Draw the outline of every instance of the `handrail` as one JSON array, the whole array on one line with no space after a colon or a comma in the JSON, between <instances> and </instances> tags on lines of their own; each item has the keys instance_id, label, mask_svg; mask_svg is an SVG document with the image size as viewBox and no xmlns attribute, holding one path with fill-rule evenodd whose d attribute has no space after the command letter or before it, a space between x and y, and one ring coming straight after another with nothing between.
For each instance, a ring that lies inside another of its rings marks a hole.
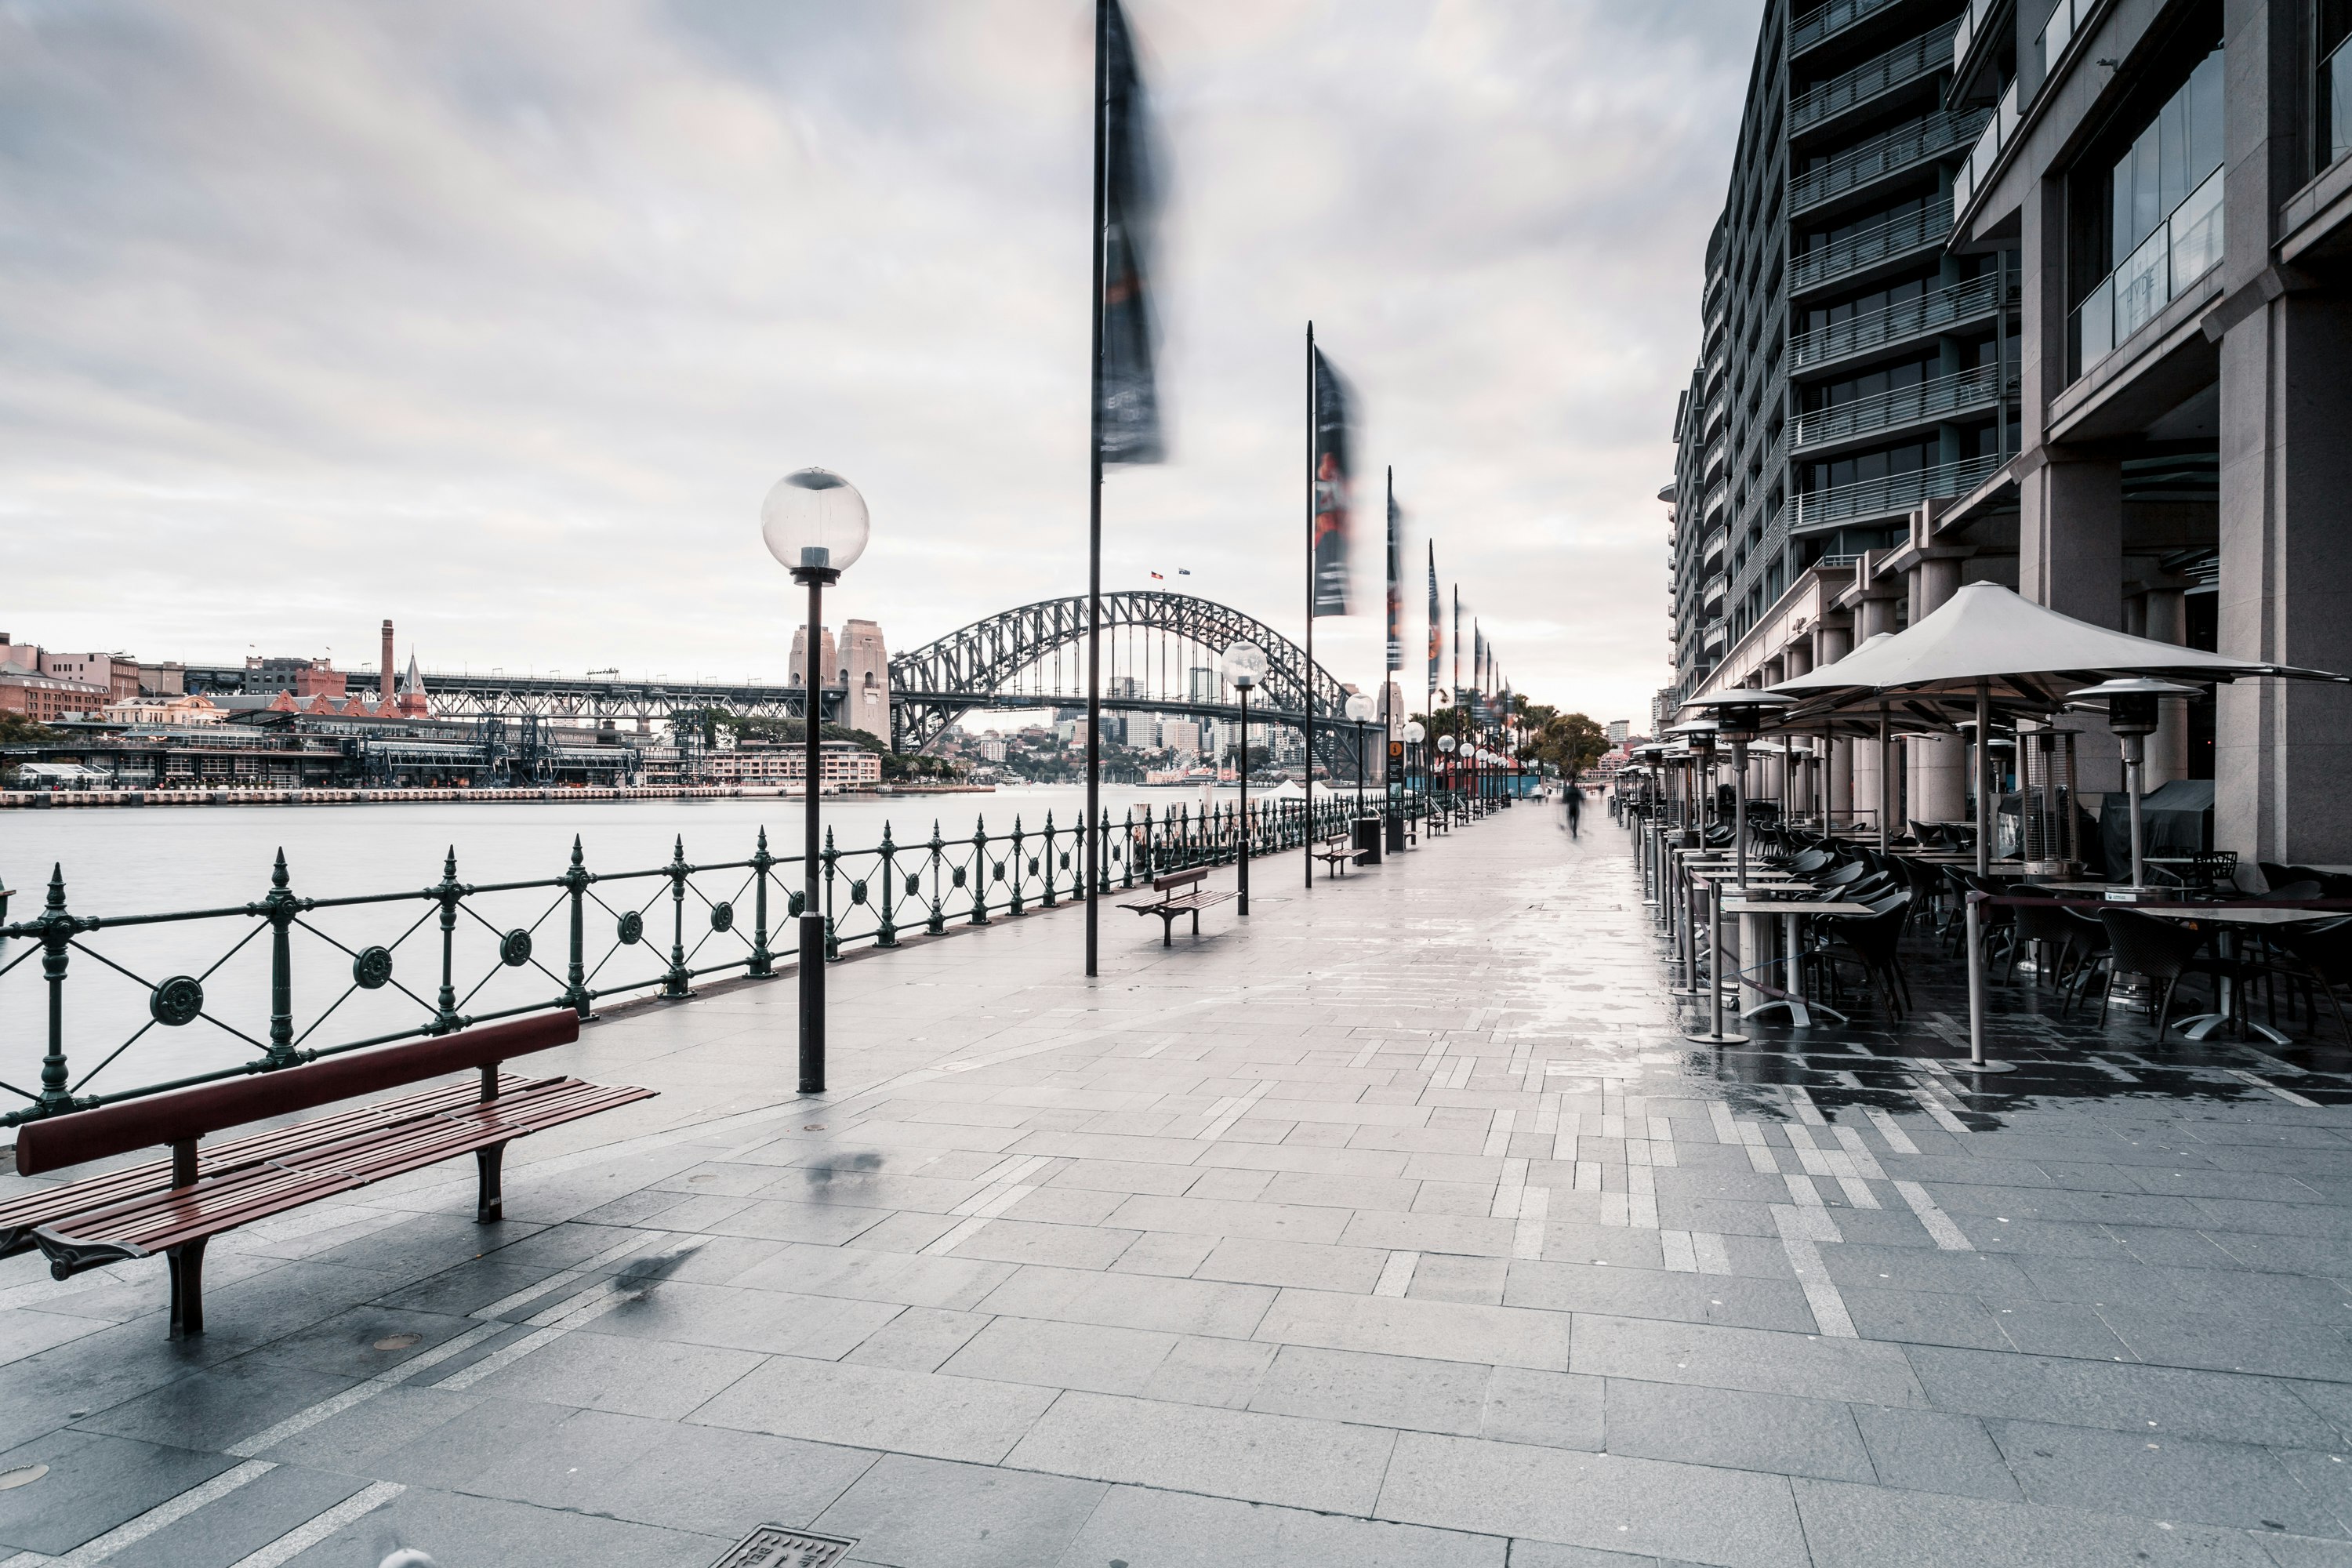
<instances>
[{"instance_id":1,"label":"handrail","mask_svg":"<svg viewBox=\"0 0 2352 1568\"><path fill-rule=\"evenodd\" d=\"M1848 438L1995 402L2006 389L2002 367L1990 363L1797 416L1795 444L1798 450L1832 440Z\"/></svg>"},{"instance_id":2,"label":"handrail","mask_svg":"<svg viewBox=\"0 0 2352 1568\"><path fill-rule=\"evenodd\" d=\"M1948 151L1973 141L1987 122L1990 111L1982 109L1954 111L1941 110L1844 150L1828 162L1790 180L1789 210L1796 214L1877 179L1923 163Z\"/></svg>"},{"instance_id":3,"label":"handrail","mask_svg":"<svg viewBox=\"0 0 2352 1568\"><path fill-rule=\"evenodd\" d=\"M1963 496L1999 469L2005 458L1990 454L1901 474L1801 493L1793 498L1792 531L1801 531L1850 520L1905 511L1928 499Z\"/></svg>"},{"instance_id":4,"label":"handrail","mask_svg":"<svg viewBox=\"0 0 2352 1568\"><path fill-rule=\"evenodd\" d=\"M1790 131L1801 131L1897 87L1948 68L1957 24L1947 24L1831 79L1819 82L1791 100L1788 111Z\"/></svg>"},{"instance_id":5,"label":"handrail","mask_svg":"<svg viewBox=\"0 0 2352 1568\"><path fill-rule=\"evenodd\" d=\"M2000 305L1999 275L1990 273L1791 338L1788 349L1792 369L1804 370L1834 358L1932 331L1992 312Z\"/></svg>"},{"instance_id":6,"label":"handrail","mask_svg":"<svg viewBox=\"0 0 2352 1568\"><path fill-rule=\"evenodd\" d=\"M1790 25L1788 49L1791 55L1806 50L1885 7L1895 0L1831 0L1794 20Z\"/></svg>"},{"instance_id":7,"label":"handrail","mask_svg":"<svg viewBox=\"0 0 2352 1568\"><path fill-rule=\"evenodd\" d=\"M803 857L772 855L762 829L749 858L690 863L681 836L667 864L614 872L592 871L578 838L561 875L493 883L463 882L453 849L430 886L320 898L299 895L281 851L262 899L182 911L88 915L71 910L63 869L53 870L42 909L0 927L0 998L20 1015L45 1008L48 1026L37 1080L0 1065L0 1090L22 1102L0 1116L0 1127L561 1006L589 1017L597 1001L644 993L681 999L710 975L772 976L782 918L803 914ZM994 918L1083 899L1087 834L1047 815L1043 826L992 833L979 820L969 837L898 844L887 822L876 846L843 850L827 836L817 867L828 959L853 946L898 947L902 934L990 924ZM1095 824L1103 893L1171 869L1233 862L1245 835L1255 858L1346 828L1356 802L1336 795L1318 801L1251 801L1245 822L1234 805L1133 810ZM161 1081L122 1085L115 1065L147 1037L201 1025L205 1042L230 1045L235 1061ZM83 1032L126 1030L85 1068L68 1054L68 1019ZM1414 822L1448 804L1410 788L1396 809ZM89 976L123 982L79 1011ZM7 976L21 972L18 986L46 986L46 996L6 994ZM206 924L226 928L217 945L202 947ZM297 1009L298 970L308 996L325 999ZM148 932L185 931L166 946Z\"/></svg>"},{"instance_id":8,"label":"handrail","mask_svg":"<svg viewBox=\"0 0 2352 1568\"><path fill-rule=\"evenodd\" d=\"M1930 205L1854 233L1844 239L1790 257L1788 284L1791 291L1823 285L1852 272L1906 252L1942 243L1950 234L1952 218L1949 209Z\"/></svg>"}]
</instances>

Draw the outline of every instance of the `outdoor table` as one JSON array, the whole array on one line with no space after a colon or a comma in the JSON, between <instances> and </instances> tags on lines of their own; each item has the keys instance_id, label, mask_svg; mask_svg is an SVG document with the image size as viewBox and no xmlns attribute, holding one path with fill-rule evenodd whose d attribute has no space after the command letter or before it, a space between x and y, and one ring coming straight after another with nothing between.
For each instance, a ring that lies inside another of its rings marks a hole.
<instances>
[{"instance_id":1,"label":"outdoor table","mask_svg":"<svg viewBox=\"0 0 2352 1568\"><path fill-rule=\"evenodd\" d=\"M2215 927L2217 956L2228 961L2237 958L2238 927L2287 924L2336 918L2339 911L2273 909L2232 909L2227 905L2135 905L2138 913L2181 921L2210 921ZM2224 1025L2236 1024L2241 1040L2249 1028L2274 1045L2292 1045L2292 1037L2278 1029L2244 1017L2232 977L2225 969L2216 974L2218 1010L2173 1021L2187 1038L2202 1041Z\"/></svg>"},{"instance_id":2,"label":"outdoor table","mask_svg":"<svg viewBox=\"0 0 2352 1568\"><path fill-rule=\"evenodd\" d=\"M1844 1024L1844 1015L1821 1003L1809 1003L1802 994L1801 921L1811 915L1867 916L1874 912L1867 905L1850 902L1820 902L1769 899L1726 900L1722 911L1740 917L1739 954L1740 1016L1752 1017L1776 1006L1787 1006L1792 1026L1810 1027L1815 1009ZM1769 944L1772 922L1777 919L1781 928L1785 984L1783 995L1772 996L1751 982L1749 975L1766 962L1761 956Z\"/></svg>"}]
</instances>

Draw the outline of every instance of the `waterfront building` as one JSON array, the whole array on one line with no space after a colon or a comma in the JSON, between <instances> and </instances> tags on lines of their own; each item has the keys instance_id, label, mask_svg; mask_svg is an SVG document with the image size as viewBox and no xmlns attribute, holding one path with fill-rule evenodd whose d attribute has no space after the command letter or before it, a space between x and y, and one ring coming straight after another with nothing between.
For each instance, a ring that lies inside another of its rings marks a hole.
<instances>
[{"instance_id":1,"label":"waterfront building","mask_svg":"<svg viewBox=\"0 0 2352 1568\"><path fill-rule=\"evenodd\" d=\"M1923 291L1863 318L1790 320L1785 448L1804 457L1860 416L1817 420L1814 390L1865 337L1956 345L1959 371L1990 366L2001 387L1995 411L1942 420L1957 432L1906 494L1889 479L1875 494L1900 515L1856 510L1856 490L1793 471L1782 574L1753 585L1738 507L1740 442L1715 389L1744 274L1730 213L1710 247L1702 364L1684 402L1675 506L1677 695L1788 678L1927 615L1966 582L1993 581L2090 623L2249 658L2352 671L2352 492L2345 453L2352 425L2352 315L2345 263L2352 252L2352 7L2248 0L1974 0L1964 9L1916 2L1767 14L1764 42L1794 66L1871 20L1898 16L1952 28L1935 79L1945 114L1981 121L1964 156L1937 155L1944 205L1921 206L1917 233L1936 232L1934 288L1920 259L1907 264ZM2215 847L2276 863L2352 859L2352 806L2337 779L2352 754L2352 695L2337 686L2258 680L2168 706L2148 749L2147 783L2212 779ZM1900 820L1958 816L1967 786L1959 746L1915 739L1889 791ZM1840 748L1830 774L1842 805L1876 799L1872 748ZM2119 787L2114 747L2081 749L2085 793ZM1897 90L1892 68L1841 89L1856 100ZM1789 271L1804 270L1814 237L1791 235ZM1753 121L1738 155L1743 170L1759 155ZM1868 405L1870 419L1894 418L1884 391ZM1790 207L1808 175L1790 163ZM1900 417L1927 417L1916 394Z\"/></svg>"},{"instance_id":2,"label":"waterfront building","mask_svg":"<svg viewBox=\"0 0 2352 1568\"><path fill-rule=\"evenodd\" d=\"M1727 203L1707 244L1698 359L1675 416L1675 479L1661 496L1673 506L1672 602L1675 700L1691 696L1809 570L1847 568L1863 551L1891 547L1923 499L1962 496L1984 479L2014 447L2013 258L1999 246L1964 253L1949 249L1951 183L1990 113L1954 63L1965 0L1771 1L1764 9Z\"/></svg>"},{"instance_id":3,"label":"waterfront building","mask_svg":"<svg viewBox=\"0 0 2352 1568\"><path fill-rule=\"evenodd\" d=\"M1631 721L1620 720L1609 721L1605 727L1606 737L1612 746L1622 750L1631 735Z\"/></svg>"},{"instance_id":4,"label":"waterfront building","mask_svg":"<svg viewBox=\"0 0 2352 1568\"><path fill-rule=\"evenodd\" d=\"M755 742L709 752L703 760L704 783L745 787L800 787L805 783L806 770L804 751L800 745ZM880 783L882 773L880 755L852 741L825 741L821 743L821 779L827 789Z\"/></svg>"},{"instance_id":5,"label":"waterfront building","mask_svg":"<svg viewBox=\"0 0 2352 1568\"><path fill-rule=\"evenodd\" d=\"M272 695L284 691L297 697L331 696L340 698L347 695L347 673L334 670L330 660L324 658L248 657L245 662L246 672L243 690L249 695Z\"/></svg>"},{"instance_id":6,"label":"waterfront building","mask_svg":"<svg viewBox=\"0 0 2352 1568\"><path fill-rule=\"evenodd\" d=\"M137 659L125 655L101 652L79 654L53 654L42 649L39 653L39 674L58 679L101 687L114 699L136 698L140 690L140 672Z\"/></svg>"},{"instance_id":7,"label":"waterfront building","mask_svg":"<svg viewBox=\"0 0 2352 1568\"><path fill-rule=\"evenodd\" d=\"M0 668L0 711L19 712L37 721L45 723L100 711L114 695L103 685L26 672L19 667Z\"/></svg>"},{"instance_id":8,"label":"waterfront building","mask_svg":"<svg viewBox=\"0 0 2352 1568\"><path fill-rule=\"evenodd\" d=\"M227 710L201 694L173 697L152 697L142 695L108 703L100 715L108 723L132 727L175 728L224 723L228 718Z\"/></svg>"}]
</instances>

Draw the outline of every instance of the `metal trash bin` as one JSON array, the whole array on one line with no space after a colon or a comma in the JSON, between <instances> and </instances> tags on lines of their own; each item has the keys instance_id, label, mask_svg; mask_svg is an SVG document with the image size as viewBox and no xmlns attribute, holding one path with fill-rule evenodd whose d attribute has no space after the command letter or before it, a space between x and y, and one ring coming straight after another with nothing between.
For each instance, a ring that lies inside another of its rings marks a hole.
<instances>
[{"instance_id":1,"label":"metal trash bin","mask_svg":"<svg viewBox=\"0 0 2352 1568\"><path fill-rule=\"evenodd\" d=\"M1385 816L1385 847L1388 850L1401 853L1406 848L1406 822L1401 813Z\"/></svg>"},{"instance_id":2,"label":"metal trash bin","mask_svg":"<svg viewBox=\"0 0 2352 1568\"><path fill-rule=\"evenodd\" d=\"M1380 864L1382 858L1382 826L1381 818L1372 816L1356 818L1353 823L1353 846L1356 852L1354 863L1359 866Z\"/></svg>"}]
</instances>

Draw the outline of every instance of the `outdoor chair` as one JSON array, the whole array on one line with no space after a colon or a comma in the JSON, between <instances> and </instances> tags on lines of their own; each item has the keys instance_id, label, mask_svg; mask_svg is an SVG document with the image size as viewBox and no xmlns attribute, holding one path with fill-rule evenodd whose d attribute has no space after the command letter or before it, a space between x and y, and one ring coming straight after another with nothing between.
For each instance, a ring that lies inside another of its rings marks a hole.
<instances>
[{"instance_id":1,"label":"outdoor chair","mask_svg":"<svg viewBox=\"0 0 2352 1568\"><path fill-rule=\"evenodd\" d=\"M2106 1025L2115 975L2135 973L2161 987L2154 1037L2163 1042L2173 995L2180 977L2199 968L2198 956L2207 942L2204 931L2119 908L2098 912L2110 940L2108 987L2101 1006L2100 1026Z\"/></svg>"},{"instance_id":2,"label":"outdoor chair","mask_svg":"<svg viewBox=\"0 0 2352 1568\"><path fill-rule=\"evenodd\" d=\"M1834 858L1828 850L1821 847L1812 847L1805 850L1791 858L1788 868L1796 875L1808 876L1832 864Z\"/></svg>"},{"instance_id":3,"label":"outdoor chair","mask_svg":"<svg viewBox=\"0 0 2352 1568\"><path fill-rule=\"evenodd\" d=\"M1892 857L1894 864L1915 895L1915 910L1930 921L1930 930L1939 934L1946 929L1948 919L1947 900L1948 885L1937 869L1903 857Z\"/></svg>"},{"instance_id":4,"label":"outdoor chair","mask_svg":"<svg viewBox=\"0 0 2352 1568\"><path fill-rule=\"evenodd\" d=\"M2347 1044L2352 1044L2352 1025L2348 1025L2336 988L2352 984L2352 917L2321 923L2305 923L2277 927L2269 933L2271 941L2294 962L2296 967L2279 971L2289 977L2305 981L2327 995Z\"/></svg>"},{"instance_id":5,"label":"outdoor chair","mask_svg":"<svg viewBox=\"0 0 2352 1568\"><path fill-rule=\"evenodd\" d=\"M2010 908L2015 933L2010 948L2003 983L2012 982L2019 959L2033 942L2041 944L2042 954L2041 973L2055 973L2062 994L2069 952L2074 938L2074 926L2066 917L2070 912L2054 901L2056 894L2031 886L2019 886L2011 892L2024 900ZM2038 984L2039 973L2029 981Z\"/></svg>"},{"instance_id":6,"label":"outdoor chair","mask_svg":"<svg viewBox=\"0 0 2352 1568\"><path fill-rule=\"evenodd\" d=\"M1885 997L1891 1017L1902 1018L1909 1005L1907 985L1901 972L1898 946L1902 930L1909 916L1910 893L1899 890L1874 907L1878 912L1867 917L1825 917L1814 922L1819 944L1812 957L1826 971L1833 994L1843 994L1837 965L1841 960L1855 963Z\"/></svg>"}]
</instances>

